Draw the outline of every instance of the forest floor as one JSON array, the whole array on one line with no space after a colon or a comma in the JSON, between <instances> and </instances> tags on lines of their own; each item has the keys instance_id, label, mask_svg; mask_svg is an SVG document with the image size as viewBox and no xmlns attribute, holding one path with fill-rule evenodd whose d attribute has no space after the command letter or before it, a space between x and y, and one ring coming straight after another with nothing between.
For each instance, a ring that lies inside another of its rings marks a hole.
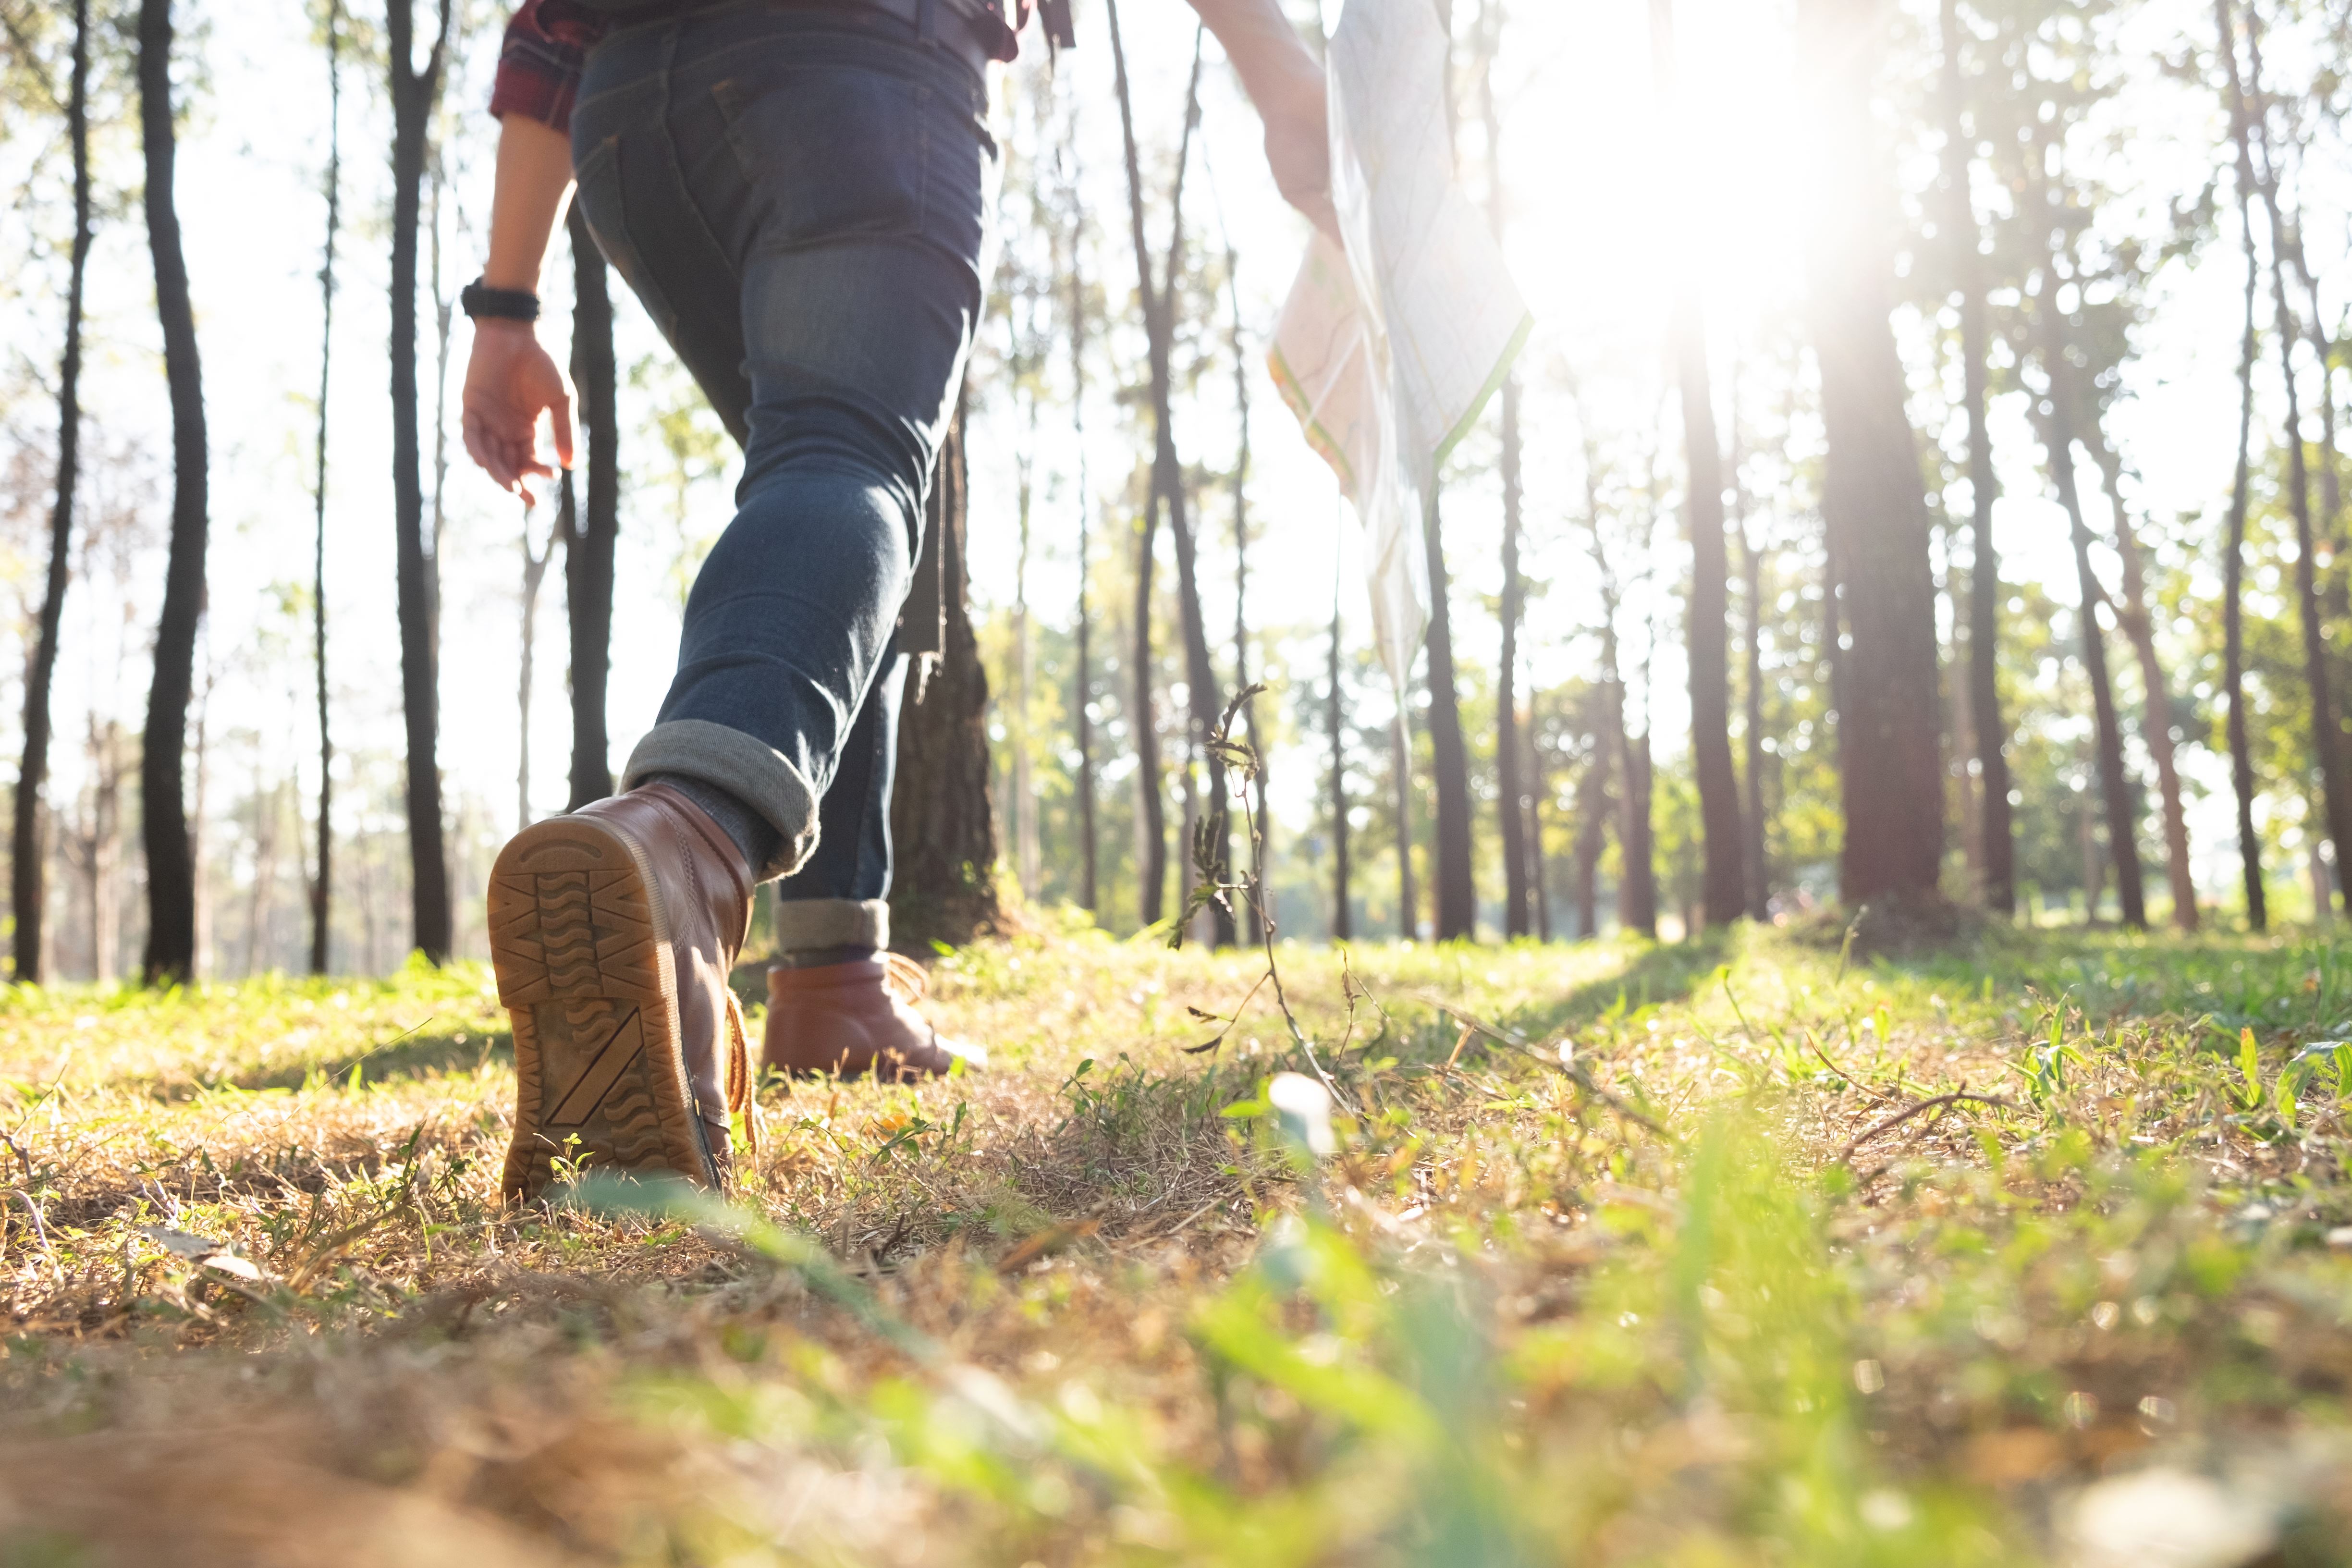
<instances>
[{"instance_id":1,"label":"forest floor","mask_svg":"<svg viewBox=\"0 0 2352 1568\"><path fill-rule=\"evenodd\" d=\"M1377 1563L2314 1564L2352 1562L2352 939L1992 931L1927 957L1862 961L1825 936L1744 931L1688 944L1279 950L1280 983L1315 1058L1294 1043L1264 961L1068 935L977 947L936 966L938 1016L995 1051L995 1069L915 1088L769 1083L761 1152L737 1206L590 1184L552 1206L502 1208L496 1189L514 1090L506 1028L483 968L353 982L11 993L0 1017L0 1564ZM1320 1065L1339 1093L1336 1152L1304 1159L1267 1110L1266 1075Z\"/></svg>"}]
</instances>

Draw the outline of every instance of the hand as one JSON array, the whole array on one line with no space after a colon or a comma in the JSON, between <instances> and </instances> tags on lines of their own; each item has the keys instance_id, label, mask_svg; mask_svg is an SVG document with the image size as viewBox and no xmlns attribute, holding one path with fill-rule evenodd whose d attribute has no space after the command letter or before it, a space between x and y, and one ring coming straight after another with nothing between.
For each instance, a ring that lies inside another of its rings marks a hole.
<instances>
[{"instance_id":1,"label":"hand","mask_svg":"<svg viewBox=\"0 0 2352 1568\"><path fill-rule=\"evenodd\" d=\"M1265 116L1265 149L1269 164L1282 195L1335 242L1340 238L1336 212L1332 203L1328 110L1320 79L1317 78L1311 94L1303 94L1294 105Z\"/></svg>"},{"instance_id":2,"label":"hand","mask_svg":"<svg viewBox=\"0 0 2352 1568\"><path fill-rule=\"evenodd\" d=\"M524 482L530 477L552 477L557 470L540 459L536 438L539 417L543 412L551 416L555 456L562 469L572 468L574 456L573 390L565 374L524 323L487 320L477 322L461 398L463 437L467 453L501 489L532 505L537 500Z\"/></svg>"}]
</instances>

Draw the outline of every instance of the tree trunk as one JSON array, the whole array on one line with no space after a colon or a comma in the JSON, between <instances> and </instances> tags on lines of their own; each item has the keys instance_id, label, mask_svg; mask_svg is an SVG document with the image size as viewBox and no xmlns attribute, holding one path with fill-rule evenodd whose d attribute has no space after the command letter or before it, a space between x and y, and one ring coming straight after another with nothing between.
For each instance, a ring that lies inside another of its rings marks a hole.
<instances>
[{"instance_id":1,"label":"tree trunk","mask_svg":"<svg viewBox=\"0 0 2352 1568\"><path fill-rule=\"evenodd\" d=\"M1433 482L1423 508L1424 536L1432 610L1425 642L1428 658L1429 718L1436 800L1434 830L1435 938L1440 942L1475 939L1475 909L1466 747L1461 719L1451 630L1449 578L1443 544L1442 510L1437 486Z\"/></svg>"},{"instance_id":2,"label":"tree trunk","mask_svg":"<svg viewBox=\"0 0 2352 1568\"><path fill-rule=\"evenodd\" d=\"M1401 693L1391 728L1395 836L1398 854L1399 894L1398 935L1401 940L1415 940L1419 933L1416 879L1412 859L1413 836L1412 804L1412 743L1409 714Z\"/></svg>"},{"instance_id":3,"label":"tree trunk","mask_svg":"<svg viewBox=\"0 0 2352 1568\"><path fill-rule=\"evenodd\" d=\"M1740 478L1737 386L1734 391L1731 484L1735 509L1734 531L1741 545L1746 621L1745 646L1743 824L1742 846L1746 861L1747 913L1759 921L1769 919L1770 879L1768 855L1764 780L1767 764L1762 647L1764 553L1748 529L1744 487Z\"/></svg>"},{"instance_id":4,"label":"tree trunk","mask_svg":"<svg viewBox=\"0 0 2352 1568\"><path fill-rule=\"evenodd\" d=\"M1578 940L1590 941L1598 936L1598 867L1605 844L1606 825L1612 806L1606 791L1611 762L1605 732L1597 741L1593 758L1588 764L1577 792L1578 833L1572 849L1570 890Z\"/></svg>"},{"instance_id":5,"label":"tree trunk","mask_svg":"<svg viewBox=\"0 0 2352 1568\"><path fill-rule=\"evenodd\" d=\"M142 829L148 867L149 927L142 973L150 984L173 984L190 978L195 960L194 870L184 798L184 752L197 629L205 609L208 521L206 428L198 348L174 197L175 129L171 97L170 59L173 36L170 0L142 0L139 16L140 97L146 174L145 203L173 421L174 493L164 594L159 620L142 761Z\"/></svg>"},{"instance_id":6,"label":"tree trunk","mask_svg":"<svg viewBox=\"0 0 2352 1568\"><path fill-rule=\"evenodd\" d=\"M1969 572L1968 703L1979 776L1981 896L1986 909L2005 916L2015 912L2013 832L2006 752L2007 729L2001 716L1998 683L2000 581L1991 532L1997 485L1987 419L1989 332L1979 262L1979 229L1969 188L1957 0L1941 0L1940 19L1945 144L1943 174L1955 283L1959 294L1960 343L1967 415L1973 547Z\"/></svg>"},{"instance_id":7,"label":"tree trunk","mask_svg":"<svg viewBox=\"0 0 2352 1568\"><path fill-rule=\"evenodd\" d=\"M1077 459L1077 594L1073 706L1077 754L1076 799L1081 843L1079 904L1091 914L1098 913L1098 844L1093 724L1090 706L1094 693L1090 597L1091 528L1095 510L1088 468L1085 404L1087 380L1085 359L1088 309L1082 270L1085 211L1079 196L1078 141L1074 110L1068 142L1069 253L1066 269L1069 283L1072 425Z\"/></svg>"},{"instance_id":8,"label":"tree trunk","mask_svg":"<svg viewBox=\"0 0 2352 1568\"><path fill-rule=\"evenodd\" d=\"M68 126L74 172L75 216L59 380L57 480L50 531L50 553L33 657L26 677L23 760L15 802L12 847L12 909L15 916L14 973L18 984L41 982L45 895L42 803L51 737L51 691L59 647L62 610L70 578L72 521L79 471L79 386L86 278L92 237L92 205L89 130L89 0L75 0Z\"/></svg>"},{"instance_id":9,"label":"tree trunk","mask_svg":"<svg viewBox=\"0 0 2352 1568\"><path fill-rule=\"evenodd\" d=\"M1173 438L1173 343L1184 247L1182 196L1192 136L1199 119L1202 29L1196 29L1195 56L1187 96L1184 127L1171 199L1171 225L1164 284L1146 297L1155 433L1153 477L1165 506L1176 555L1179 605L1185 655L1189 750L1205 763L1207 797L1219 803L1227 797L1223 755L1209 745L1223 706L1209 648L1198 574L1197 545L1186 479ZM1230 841L1208 844L1206 866L1196 865L1201 854L1187 832L1187 889L1196 873L1219 885L1231 881ZM1229 948L1237 940L1234 913L1223 901L1208 905L1213 944ZM1149 256L1139 252L1148 279ZM1187 788L1192 787L1187 760Z\"/></svg>"},{"instance_id":10,"label":"tree trunk","mask_svg":"<svg viewBox=\"0 0 2352 1568\"><path fill-rule=\"evenodd\" d=\"M568 811L612 795L607 712L618 519L617 379L608 267L575 203L568 223L574 263L574 306L572 366L588 448L585 514L564 531L566 608L570 632L572 737Z\"/></svg>"},{"instance_id":11,"label":"tree trunk","mask_svg":"<svg viewBox=\"0 0 2352 1568\"><path fill-rule=\"evenodd\" d=\"M536 607L544 575L560 543L573 537L577 510L577 493L572 473L567 469L559 477L557 517L546 545L534 553L531 542L530 517L526 510L521 531L522 573L520 601L520 642L518 685L519 740L517 833L531 825L531 714L535 683Z\"/></svg>"},{"instance_id":12,"label":"tree trunk","mask_svg":"<svg viewBox=\"0 0 2352 1568\"><path fill-rule=\"evenodd\" d=\"M394 113L390 342L397 619L399 625L406 754L405 800L412 866L412 941L431 963L444 963L452 952L453 916L444 837L442 786L437 762L436 542L425 539L417 374L418 234L432 112L439 92L450 24L450 0L438 3L439 32L422 69L415 68L413 0L386 0L390 94Z\"/></svg>"},{"instance_id":13,"label":"tree trunk","mask_svg":"<svg viewBox=\"0 0 2352 1568\"><path fill-rule=\"evenodd\" d=\"M310 970L316 976L329 972L333 851L332 747L328 656L325 560L330 377L335 282L334 270L341 215L340 147L341 58L341 0L330 0L328 41L331 98L330 142L326 181L327 222L320 275L322 310L321 351L315 460L312 631L320 771L316 819L315 872L310 889Z\"/></svg>"},{"instance_id":14,"label":"tree trunk","mask_svg":"<svg viewBox=\"0 0 2352 1568\"><path fill-rule=\"evenodd\" d=\"M2172 725L2169 685L2158 652L2145 581L2145 562L2120 491L2121 464L2095 419L2086 423L2087 441L2113 512L2122 571L2123 603L2117 617L2132 646L2140 669L2146 702L2142 733L2157 769L2167 854L2168 887L2173 901L2172 923L2182 931L2196 931L2200 922Z\"/></svg>"},{"instance_id":15,"label":"tree trunk","mask_svg":"<svg viewBox=\"0 0 2352 1568\"><path fill-rule=\"evenodd\" d=\"M1686 463L1686 523L1692 549L1692 577L1686 626L1693 753L1704 842L1703 906L1706 923L1723 924L1738 919L1748 908L1740 801L1729 736L1728 596L1721 454L1713 409L1705 322L1695 280L1685 278L1677 288L1670 334L1679 388ZM1654 70L1663 118L1669 131L1678 111L1673 0L1649 0Z\"/></svg>"},{"instance_id":16,"label":"tree trunk","mask_svg":"<svg viewBox=\"0 0 2352 1568\"><path fill-rule=\"evenodd\" d=\"M1138 530L1130 675L1133 685L1133 710L1129 720L1137 748L1139 850L1138 871L1139 918L1147 928L1161 920L1164 908L1166 868L1165 809L1154 698L1151 624L1156 539L1163 497L1156 445L1150 488ZM1157 326L1159 311L1151 256L1147 236L1139 158L1117 0L1107 0L1107 17L1115 69L1115 87L1121 117L1129 202L1130 226L1139 278L1139 290L1151 345L1155 395L1160 384L1162 343ZM1155 395L1155 418L1160 405Z\"/></svg>"},{"instance_id":17,"label":"tree trunk","mask_svg":"<svg viewBox=\"0 0 2352 1568\"><path fill-rule=\"evenodd\" d=\"M1335 573L1332 620L1328 658L1327 733L1330 763L1329 805L1334 847L1332 941L1344 942L1353 938L1349 806L1347 789L1344 740L1344 696L1339 574Z\"/></svg>"},{"instance_id":18,"label":"tree trunk","mask_svg":"<svg viewBox=\"0 0 2352 1568\"><path fill-rule=\"evenodd\" d=\"M1504 925L1507 939L1526 937L1532 929L1533 902L1527 822L1532 802L1524 780L1517 690L1519 631L1524 615L1525 589L1521 561L1523 495L1520 389L1516 374L1507 378L1500 391L1500 465L1503 491L1502 591L1499 611L1501 647L1497 665L1496 752L1498 813L1505 873ZM1484 0L1478 27L1481 41L1480 97L1486 144L1489 221L1499 240L1507 231L1500 160L1501 114L1494 89L1493 66L1499 50L1503 20L1501 0Z\"/></svg>"},{"instance_id":19,"label":"tree trunk","mask_svg":"<svg viewBox=\"0 0 2352 1568\"><path fill-rule=\"evenodd\" d=\"M1809 226L1811 315L1827 448L1822 503L1853 643L1838 718L1844 827L1840 884L1847 903L1936 904L1943 837L1937 634L1927 505L1902 370L1890 323L1891 246L1886 173L1878 161L1887 140L1874 126L1870 106L1886 14L1877 0L1799 0L1800 50L1821 115L1815 184L1822 197Z\"/></svg>"},{"instance_id":20,"label":"tree trunk","mask_svg":"<svg viewBox=\"0 0 2352 1568\"><path fill-rule=\"evenodd\" d=\"M2325 616L2319 601L2306 452L2301 428L2300 397L2293 361L2298 331L2286 289L2284 250L2292 241L2275 193L2274 174L2267 171L2257 184L2264 202L2273 241L2271 264L2275 322L2286 408L2284 429L2289 462L2287 492L2297 537L2296 586L2311 709L2312 740L2321 780L2326 828L2340 867L2352 838L2352 781L2347 781L2326 660ZM2226 0L2217 0L2217 13L2224 23L2222 53L2230 85L2231 116L2242 169L2252 170L2250 101L2260 103L2262 89L2258 75L2242 83ZM2340 879L2348 896L2352 896L2352 879Z\"/></svg>"},{"instance_id":21,"label":"tree trunk","mask_svg":"<svg viewBox=\"0 0 2352 1568\"><path fill-rule=\"evenodd\" d=\"M1227 277L1232 310L1231 348L1234 359L1238 442L1233 486L1235 577L1234 638L1235 692L1246 690L1251 684L1247 615L1249 521L1246 490L1251 468L1249 372L1238 286L1238 256L1228 247ZM1245 710L1246 741L1256 759L1246 811L1250 880L1260 895L1245 901L1246 938L1254 945L1265 942L1264 878L1270 847L1271 819L1267 803L1269 773L1254 701Z\"/></svg>"},{"instance_id":22,"label":"tree trunk","mask_svg":"<svg viewBox=\"0 0 2352 1568\"><path fill-rule=\"evenodd\" d=\"M1546 857L1544 807L1549 787L1541 742L1538 694L1530 692L1528 701L1526 776L1528 867L1538 939L1549 944L1554 938L1554 929Z\"/></svg>"},{"instance_id":23,"label":"tree trunk","mask_svg":"<svg viewBox=\"0 0 2352 1568\"><path fill-rule=\"evenodd\" d=\"M893 942L904 950L924 952L935 941L961 946L1001 920L994 877L999 847L990 800L991 761L987 728L988 684L971 616L966 527L968 490L963 405L961 399L945 440L927 505L927 528L937 531L945 606L945 637L938 663L915 681L901 721L891 819L898 864L891 902Z\"/></svg>"},{"instance_id":24,"label":"tree trunk","mask_svg":"<svg viewBox=\"0 0 2352 1568\"><path fill-rule=\"evenodd\" d=\"M1040 826L1035 795L1031 718L1034 709L1034 657L1027 589L1031 550L1036 401L1032 395L1027 446L1018 461L1014 621L1015 689L1008 736L1013 754L1012 801L1017 875L1024 900L1033 904L1038 898L1042 879L1042 851L1039 840Z\"/></svg>"},{"instance_id":25,"label":"tree trunk","mask_svg":"<svg viewBox=\"0 0 2352 1568\"><path fill-rule=\"evenodd\" d=\"M2121 919L2132 930L2145 929L2146 916L2129 782L2125 771L2119 726L2096 607L2104 596L2090 558L2091 535L2083 517L2073 453L2072 406L2074 396L2064 327L2058 310L2055 254L2043 259L2037 304L2042 335L2042 354L2048 381L2049 409L2042 422L2051 475L2068 521L2077 574L2083 662L2093 693L2097 766L2108 843L2116 875Z\"/></svg>"},{"instance_id":26,"label":"tree trunk","mask_svg":"<svg viewBox=\"0 0 2352 1568\"><path fill-rule=\"evenodd\" d=\"M2253 230L2254 177L2242 95L2235 90L2234 38L2228 0L2216 0L2219 48L2232 57L2231 108L2236 157L2241 240L2245 258L2240 374L2241 409L2225 555L2223 599L2227 729L2243 887L2249 927L2257 933L2267 929L2267 906L2260 838L2253 821L2254 778L2244 695L2243 584L2245 535L2250 499L2253 371L2257 355L2256 304L2261 273Z\"/></svg>"}]
</instances>

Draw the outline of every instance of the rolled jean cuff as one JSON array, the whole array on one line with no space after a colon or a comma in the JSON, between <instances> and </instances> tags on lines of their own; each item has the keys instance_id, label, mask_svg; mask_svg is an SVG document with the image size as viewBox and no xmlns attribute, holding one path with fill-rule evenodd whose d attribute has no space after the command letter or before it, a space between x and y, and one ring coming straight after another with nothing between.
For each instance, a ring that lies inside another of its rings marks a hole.
<instances>
[{"instance_id":1,"label":"rolled jean cuff","mask_svg":"<svg viewBox=\"0 0 2352 1568\"><path fill-rule=\"evenodd\" d=\"M888 948L890 936L888 903L884 900L778 899L775 907L776 945L780 952L790 953L844 947Z\"/></svg>"},{"instance_id":2,"label":"rolled jean cuff","mask_svg":"<svg viewBox=\"0 0 2352 1568\"><path fill-rule=\"evenodd\" d=\"M780 845L769 862L756 871L761 883L793 874L805 863L816 847L818 798L804 774L790 760L751 734L705 720L676 720L657 724L635 746L624 770L623 788L634 788L658 773L679 774L722 789L753 810L780 834Z\"/></svg>"}]
</instances>

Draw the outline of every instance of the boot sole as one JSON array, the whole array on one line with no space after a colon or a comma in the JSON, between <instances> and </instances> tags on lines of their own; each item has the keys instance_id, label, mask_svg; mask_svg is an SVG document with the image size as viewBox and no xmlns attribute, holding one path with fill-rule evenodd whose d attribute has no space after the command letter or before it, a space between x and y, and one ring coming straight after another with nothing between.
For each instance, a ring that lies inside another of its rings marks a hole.
<instances>
[{"instance_id":1,"label":"boot sole","mask_svg":"<svg viewBox=\"0 0 2352 1568\"><path fill-rule=\"evenodd\" d=\"M563 816L528 827L505 847L494 866L487 893L489 937L499 996L512 1021L519 1092L517 1119L502 1182L507 1195L524 1202L537 1197L553 1177L555 1161L625 1173L675 1174L713 1188L720 1182L697 1114L683 1052L674 959L650 868L634 841L594 818Z\"/></svg>"}]
</instances>

